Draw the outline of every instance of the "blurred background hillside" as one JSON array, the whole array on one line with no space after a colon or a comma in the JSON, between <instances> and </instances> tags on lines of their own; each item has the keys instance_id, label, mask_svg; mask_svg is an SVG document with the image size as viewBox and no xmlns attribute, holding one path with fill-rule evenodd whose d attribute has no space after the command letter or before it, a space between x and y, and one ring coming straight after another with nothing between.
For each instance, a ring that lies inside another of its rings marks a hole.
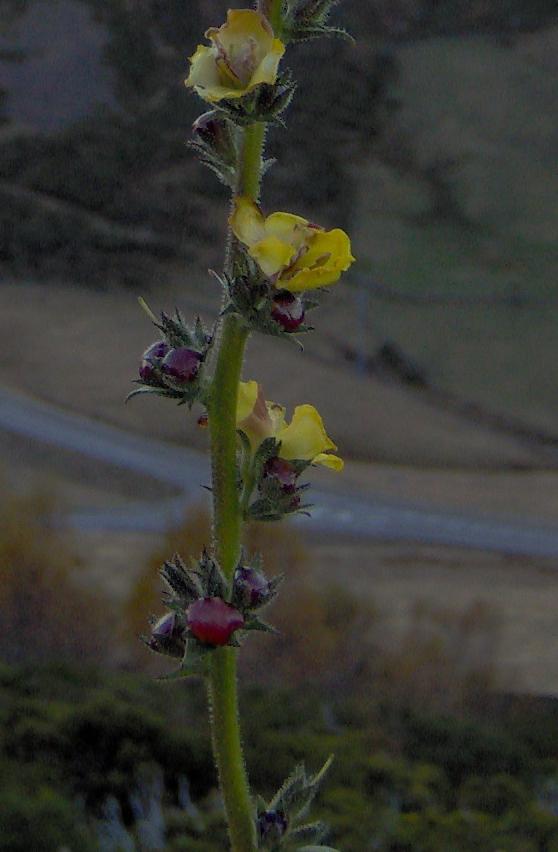
<instances>
[{"instance_id":1,"label":"blurred background hillside","mask_svg":"<svg viewBox=\"0 0 558 852\"><path fill-rule=\"evenodd\" d=\"M358 262L351 282L337 289L320 319L320 333L308 345L308 361L319 361L316 383L326 360L347 375L346 405L364 396L380 402L378 419L366 410L370 433L351 435L343 424L334 421L337 436L354 456L418 462L487 463L495 447L478 448L488 436L459 435L452 447L444 414L449 409L486 417L517 419L527 430L557 437L558 423L552 390L556 380L557 170L558 129L554 117L558 67L558 27L554 2L513 0L377 2L344 4L356 45L338 41L294 49L289 61L301 83L289 120L289 134L271 133L270 152L279 158L269 177L265 200L269 209L288 208L352 231ZM218 266L226 215L225 192L198 164L185 143L201 104L183 86L187 55L205 27L222 14L222 3L183 2L118 2L114 0L4 0L0 66L4 119L0 130L1 266L5 283L23 280L138 293L199 308L216 304L219 294L205 270ZM402 405L412 411L413 429L401 427L400 395L376 386L388 382L422 387L423 394L406 393ZM48 307L40 304L37 320L51 325ZM6 290L4 310L23 292ZM106 366L116 353L105 340ZM421 403L434 407L434 424ZM433 449L425 432L437 435Z\"/></svg>"},{"instance_id":2,"label":"blurred background hillside","mask_svg":"<svg viewBox=\"0 0 558 852\"><path fill-rule=\"evenodd\" d=\"M557 612L558 598L558 364L558 122L558 12L554 0L345 0L337 13L357 41L323 41L291 49L287 62L300 82L285 132L269 132L269 154L278 158L266 179L265 209L289 209L351 234L358 263L326 298L302 354L287 344L253 338L244 375L261 380L269 396L290 406L307 401L318 407L348 466L342 477L317 472L311 477L324 496L369 515L369 534L300 525L248 530L247 547L266 552L270 572L286 571L289 580L271 618L282 630L281 640L254 640L247 648L243 673L249 767L256 786L268 795L295 761L306 758L312 769L333 750L339 758L318 810L333 825L332 843L345 852L558 852ZM174 551L195 556L210 535L197 451L207 449L207 434L184 411L154 399L122 404L153 332L136 300L141 294L153 308L213 319L221 296L207 269L220 267L228 206L226 193L187 148L191 124L204 107L183 85L189 57L207 27L225 19L223 0L0 0L0 437L0 768L0 850L223 850L226 844L206 735L201 686L174 689L149 682L163 667L136 640L159 607L158 565ZM185 452L184 483L153 474L153 465ZM178 520L169 520L182 488L194 495ZM371 531L380 515L391 518L390 533ZM140 464L124 463L125 452L143 456ZM491 530L492 544L474 534Z\"/></svg>"}]
</instances>

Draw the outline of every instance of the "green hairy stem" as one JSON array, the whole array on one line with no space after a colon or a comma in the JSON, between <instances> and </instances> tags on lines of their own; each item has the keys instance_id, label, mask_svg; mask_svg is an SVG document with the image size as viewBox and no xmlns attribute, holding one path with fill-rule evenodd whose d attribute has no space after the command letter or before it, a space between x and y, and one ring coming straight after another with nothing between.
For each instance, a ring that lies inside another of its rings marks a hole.
<instances>
[{"instance_id":1,"label":"green hairy stem","mask_svg":"<svg viewBox=\"0 0 558 852\"><path fill-rule=\"evenodd\" d=\"M235 315L229 315L223 320L209 410L212 474L214 551L226 578L231 581L240 553L242 525L236 470L237 439L236 416L238 390L248 332ZM241 742L238 706L236 649L217 648L211 656L209 684L213 749L225 806L232 852L254 852L257 848L255 820ZM243 130L242 151L238 171L238 193L257 201L260 193L265 124L256 123ZM277 33L281 27L282 0L273 0L271 7L271 21ZM234 250L229 232L228 264Z\"/></svg>"},{"instance_id":2,"label":"green hairy stem","mask_svg":"<svg viewBox=\"0 0 558 852\"><path fill-rule=\"evenodd\" d=\"M209 410L211 442L214 550L225 576L231 581L239 557L242 527L236 471L237 438L236 427L236 413L238 389L248 332L236 316L230 314L223 321ZM219 648L212 654L209 686L213 747L223 794L233 852L251 852L257 848L254 816L241 744L238 709L236 662L236 649ZM265 126L260 123L248 127L244 132L241 162L239 170L239 193L257 200L259 195Z\"/></svg>"}]
</instances>

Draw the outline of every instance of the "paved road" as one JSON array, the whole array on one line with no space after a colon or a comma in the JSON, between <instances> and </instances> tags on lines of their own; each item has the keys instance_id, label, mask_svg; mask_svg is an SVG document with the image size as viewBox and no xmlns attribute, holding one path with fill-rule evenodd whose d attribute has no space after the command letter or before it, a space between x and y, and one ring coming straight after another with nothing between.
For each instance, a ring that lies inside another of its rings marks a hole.
<instances>
[{"instance_id":1,"label":"paved road","mask_svg":"<svg viewBox=\"0 0 558 852\"><path fill-rule=\"evenodd\" d=\"M62 411L51 405L0 388L0 429L38 443L78 452L89 459L154 478L177 489L178 497L154 503L131 502L125 507L90 508L76 509L69 515L69 524L80 530L159 532L175 526L183 519L185 508L200 500L200 486L209 482L209 471L206 456L196 451L146 439L89 419ZM538 526L515 518L507 520L469 515L454 514L427 508L377 500L370 494L358 494L314 489L311 494L315 505L311 518L299 517L293 521L316 534L348 535L362 538L448 545L519 555L558 557L558 528Z\"/></svg>"}]
</instances>

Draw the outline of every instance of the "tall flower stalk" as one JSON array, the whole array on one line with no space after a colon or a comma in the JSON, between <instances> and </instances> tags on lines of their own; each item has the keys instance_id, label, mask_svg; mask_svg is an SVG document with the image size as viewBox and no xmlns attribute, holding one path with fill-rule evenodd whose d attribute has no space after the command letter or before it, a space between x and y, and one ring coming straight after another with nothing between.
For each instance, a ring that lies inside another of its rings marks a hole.
<instances>
[{"instance_id":1,"label":"tall flower stalk","mask_svg":"<svg viewBox=\"0 0 558 852\"><path fill-rule=\"evenodd\" d=\"M205 407L210 430L213 510L213 540L195 567L187 568L177 554L161 570L169 591L166 602L169 612L155 623L147 643L152 650L178 658L181 665L172 677L204 676L208 684L213 748L233 852L251 852L258 849L317 849L327 830L321 823L305 823L305 813L329 764L311 777L299 766L269 803L251 797L242 749L237 695L237 657L241 641L252 631L273 630L259 615L277 592L281 578L268 580L256 555L247 564L241 549L242 525L247 520L272 521L309 508L302 500L307 487L298 480L313 463L340 470L343 465L316 409L309 405L298 406L289 424L283 406L267 401L257 381L241 382L244 351L252 332L287 338L306 332L305 314L317 305L315 296L319 289L336 283L353 261L348 236L338 228L330 232L290 212L264 215L258 206L264 162L264 145L268 124L276 125L292 99L295 87L288 73L279 71L286 44L333 32L326 22L334 0L260 0L256 9L229 10L225 25L207 31L208 45L199 45L192 58L186 84L213 108L195 121L192 148L231 190L232 199L224 271L217 277L224 289L224 304L216 334L209 334L198 319L188 327L179 311L154 323L163 337L144 352L136 394L154 393L192 407L196 402Z\"/></svg>"}]
</instances>

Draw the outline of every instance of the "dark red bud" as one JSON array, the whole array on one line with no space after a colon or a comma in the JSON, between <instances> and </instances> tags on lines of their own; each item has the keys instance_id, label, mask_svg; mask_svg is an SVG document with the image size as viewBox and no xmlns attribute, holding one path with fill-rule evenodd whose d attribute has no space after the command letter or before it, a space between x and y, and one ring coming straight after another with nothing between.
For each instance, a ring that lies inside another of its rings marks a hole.
<instances>
[{"instance_id":1,"label":"dark red bud","mask_svg":"<svg viewBox=\"0 0 558 852\"><path fill-rule=\"evenodd\" d=\"M209 597L197 600L191 604L186 613L188 627L193 636L203 643L214 646L225 646L234 632L243 627L244 623L244 617L237 609L218 597Z\"/></svg>"},{"instance_id":2,"label":"dark red bud","mask_svg":"<svg viewBox=\"0 0 558 852\"><path fill-rule=\"evenodd\" d=\"M182 389L195 380L199 371L200 366L202 359L202 355L197 351L184 347L169 350L162 363L160 368L166 383L175 388Z\"/></svg>"},{"instance_id":3,"label":"dark red bud","mask_svg":"<svg viewBox=\"0 0 558 852\"><path fill-rule=\"evenodd\" d=\"M287 291L282 291L273 297L273 306L271 312L272 318L287 332L294 332L303 324L305 317L305 313L303 304L300 298Z\"/></svg>"},{"instance_id":4,"label":"dark red bud","mask_svg":"<svg viewBox=\"0 0 558 852\"><path fill-rule=\"evenodd\" d=\"M143 353L140 365L139 372L140 379L147 384L160 384L157 369L160 365L163 359L169 351L169 346L163 341L159 341L154 343Z\"/></svg>"},{"instance_id":5,"label":"dark red bud","mask_svg":"<svg viewBox=\"0 0 558 852\"><path fill-rule=\"evenodd\" d=\"M288 461L279 457L273 457L266 462L263 474L265 478L272 478L277 480L285 493L293 493L296 487L297 475L296 467Z\"/></svg>"},{"instance_id":6,"label":"dark red bud","mask_svg":"<svg viewBox=\"0 0 558 852\"><path fill-rule=\"evenodd\" d=\"M236 571L234 577L235 599L248 608L253 608L259 606L265 602L269 596L269 583L262 573L249 567L239 567Z\"/></svg>"}]
</instances>

